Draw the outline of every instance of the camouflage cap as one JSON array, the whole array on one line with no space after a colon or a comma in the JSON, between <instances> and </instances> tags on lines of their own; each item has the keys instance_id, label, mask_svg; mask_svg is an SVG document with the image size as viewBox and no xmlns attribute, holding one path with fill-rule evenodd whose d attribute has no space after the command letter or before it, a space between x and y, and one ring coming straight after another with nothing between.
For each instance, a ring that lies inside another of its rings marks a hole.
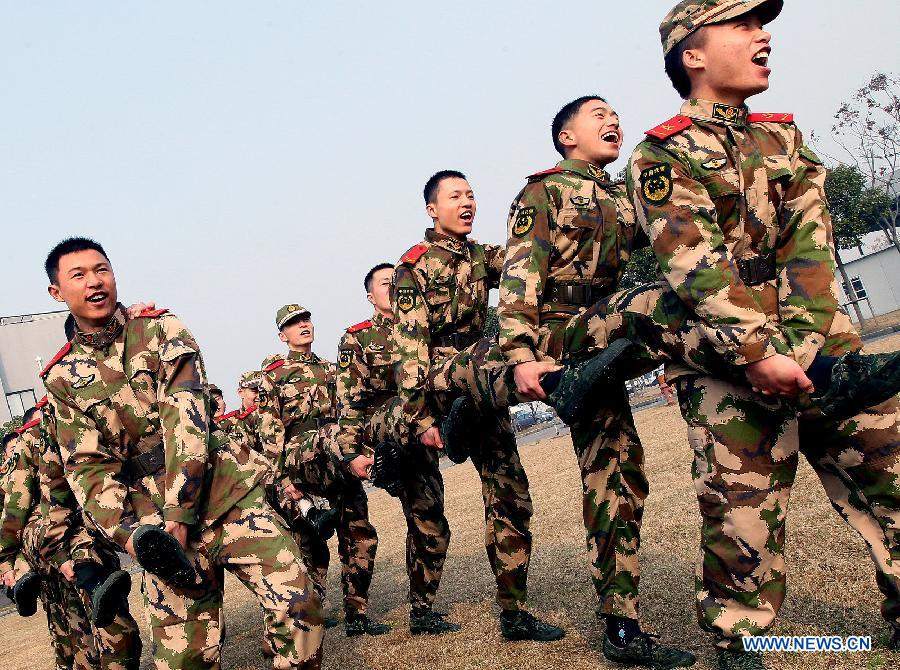
<instances>
[{"instance_id":1,"label":"camouflage cap","mask_svg":"<svg viewBox=\"0 0 900 670\"><path fill-rule=\"evenodd\" d=\"M251 370L242 374L239 381L239 388L259 389L261 383L261 379L262 373L257 370Z\"/></svg>"},{"instance_id":2,"label":"camouflage cap","mask_svg":"<svg viewBox=\"0 0 900 670\"><path fill-rule=\"evenodd\" d=\"M783 0L682 0L665 16L659 28L664 55L668 54L676 45L696 30L705 25L723 22L754 11L758 13L763 24L770 22L779 15L783 7Z\"/></svg>"},{"instance_id":3,"label":"camouflage cap","mask_svg":"<svg viewBox=\"0 0 900 670\"><path fill-rule=\"evenodd\" d=\"M277 312L275 321L276 325L279 330L290 320L303 314L310 315L310 311L301 305L294 304L283 305Z\"/></svg>"}]
</instances>

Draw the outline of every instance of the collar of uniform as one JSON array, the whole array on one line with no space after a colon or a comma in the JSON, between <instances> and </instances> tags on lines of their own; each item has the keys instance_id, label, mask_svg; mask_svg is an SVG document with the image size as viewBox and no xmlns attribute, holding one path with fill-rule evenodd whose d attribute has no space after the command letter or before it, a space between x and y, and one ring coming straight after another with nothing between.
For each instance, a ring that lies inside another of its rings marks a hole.
<instances>
[{"instance_id":1,"label":"collar of uniform","mask_svg":"<svg viewBox=\"0 0 900 670\"><path fill-rule=\"evenodd\" d=\"M123 305L119 304L108 322L98 331L89 333L76 329L75 334L76 341L85 346L102 349L106 348L115 341L118 336L122 331L127 320L126 312Z\"/></svg>"},{"instance_id":2,"label":"collar of uniform","mask_svg":"<svg viewBox=\"0 0 900 670\"><path fill-rule=\"evenodd\" d=\"M293 350L289 352L288 357L289 360L298 361L309 363L315 362L317 359L316 355L312 352L308 352L293 351Z\"/></svg>"},{"instance_id":3,"label":"collar of uniform","mask_svg":"<svg viewBox=\"0 0 900 670\"><path fill-rule=\"evenodd\" d=\"M426 240L431 243L453 253L461 255L466 255L467 249L467 241L439 233L433 228L426 229Z\"/></svg>"},{"instance_id":4,"label":"collar of uniform","mask_svg":"<svg viewBox=\"0 0 900 670\"><path fill-rule=\"evenodd\" d=\"M587 161L572 159L566 159L559 162L556 166L561 169L572 172L589 179L593 179L602 182L610 182L609 174L601 168Z\"/></svg>"},{"instance_id":5,"label":"collar of uniform","mask_svg":"<svg viewBox=\"0 0 900 670\"><path fill-rule=\"evenodd\" d=\"M384 315L380 312L376 310L371 320L374 325L380 327L384 327L388 328L392 327L393 323L393 319Z\"/></svg>"},{"instance_id":6,"label":"collar of uniform","mask_svg":"<svg viewBox=\"0 0 900 670\"><path fill-rule=\"evenodd\" d=\"M736 107L722 103L699 99L689 99L684 102L680 110L681 114L690 118L730 126L740 126L745 124L748 112L747 106Z\"/></svg>"}]
</instances>

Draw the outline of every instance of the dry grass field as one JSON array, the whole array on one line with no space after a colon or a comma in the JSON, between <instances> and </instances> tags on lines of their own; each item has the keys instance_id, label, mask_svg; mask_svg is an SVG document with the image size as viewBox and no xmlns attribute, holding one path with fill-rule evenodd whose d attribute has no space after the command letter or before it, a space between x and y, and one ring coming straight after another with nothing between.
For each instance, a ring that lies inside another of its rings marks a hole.
<instances>
[{"instance_id":1,"label":"dry grass field","mask_svg":"<svg viewBox=\"0 0 900 670\"><path fill-rule=\"evenodd\" d=\"M469 462L445 470L447 513L454 534L437 605L464 627L460 633L434 638L410 638L407 626L404 523L398 502L379 490L370 493L371 516L381 538L372 593L372 614L396 628L384 637L347 640L340 627L327 632L325 647L325 668L375 668L382 670L417 668L582 670L619 667L605 662L599 652L601 636L594 612L596 601L589 579L580 513L580 481L568 436L525 445L520 451L531 481L535 510L533 528L535 548L530 575L531 609L568 630L565 640L549 644L501 642L497 621L492 579L482 545L482 505L478 478ZM789 592L775 634L873 635L876 651L853 655L807 654L768 656L771 669L884 669L900 667L900 654L883 650L887 629L878 612L880 600L864 545L831 509L813 472L803 461L792 498L788 534ZM641 557L643 569L642 589L644 626L661 634L664 640L689 648L699 656L697 668L715 668L709 636L698 630L694 616L692 580L698 541L698 513L689 471L691 455L677 407L659 407L639 412L636 419L646 450L651 489L646 512ZM266 667L259 652L262 630L258 608L239 584L231 579L226 600L228 631L222 668L233 670ZM25 621L13 615L0 620L0 647L5 657L0 667L12 669L50 668L51 658L42 613ZM329 581L330 611L339 615L339 580L333 565ZM870 351L900 348L900 334L872 344ZM132 597L134 611L142 614L137 592ZM146 650L141 668L151 667Z\"/></svg>"}]
</instances>

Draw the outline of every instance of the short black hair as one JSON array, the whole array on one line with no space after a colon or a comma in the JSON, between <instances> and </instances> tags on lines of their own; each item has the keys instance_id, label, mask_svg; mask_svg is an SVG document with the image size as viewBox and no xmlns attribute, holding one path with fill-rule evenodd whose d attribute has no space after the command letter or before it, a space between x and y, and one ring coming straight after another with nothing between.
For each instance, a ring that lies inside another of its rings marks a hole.
<instances>
[{"instance_id":1,"label":"short black hair","mask_svg":"<svg viewBox=\"0 0 900 670\"><path fill-rule=\"evenodd\" d=\"M371 293L372 286L371 286L375 273L384 269L393 269L394 265L386 262L382 262L371 268L365 276L364 281L364 286L367 293Z\"/></svg>"},{"instance_id":2,"label":"short black hair","mask_svg":"<svg viewBox=\"0 0 900 670\"><path fill-rule=\"evenodd\" d=\"M426 183L423 190L423 195L426 205L434 202L441 182L445 179L452 178L468 179L461 171L449 170L440 170L431 176Z\"/></svg>"},{"instance_id":3,"label":"short black hair","mask_svg":"<svg viewBox=\"0 0 900 670\"><path fill-rule=\"evenodd\" d=\"M88 250L94 250L100 253L109 261L109 257L103 248L99 243L92 239L84 237L70 237L63 240L53 247L46 258L45 263L45 270L49 280L53 284L58 283L59 262L62 256L72 253Z\"/></svg>"},{"instance_id":4,"label":"short black hair","mask_svg":"<svg viewBox=\"0 0 900 670\"><path fill-rule=\"evenodd\" d=\"M690 98L692 84L683 62L683 55L686 50L700 48L704 45L705 41L703 26L686 37L673 47L664 59L665 71L679 95L684 99Z\"/></svg>"},{"instance_id":5,"label":"short black hair","mask_svg":"<svg viewBox=\"0 0 900 670\"><path fill-rule=\"evenodd\" d=\"M33 406L24 411L22 419L23 425L28 423L39 410L39 407Z\"/></svg>"},{"instance_id":6,"label":"short black hair","mask_svg":"<svg viewBox=\"0 0 900 670\"><path fill-rule=\"evenodd\" d=\"M565 104L555 115L551 124L551 134L554 147L564 158L566 157L565 148L559 141L558 136L561 131L565 126L580 110L582 106L589 101L596 100L607 102L606 99L598 95L588 95L580 97Z\"/></svg>"}]
</instances>

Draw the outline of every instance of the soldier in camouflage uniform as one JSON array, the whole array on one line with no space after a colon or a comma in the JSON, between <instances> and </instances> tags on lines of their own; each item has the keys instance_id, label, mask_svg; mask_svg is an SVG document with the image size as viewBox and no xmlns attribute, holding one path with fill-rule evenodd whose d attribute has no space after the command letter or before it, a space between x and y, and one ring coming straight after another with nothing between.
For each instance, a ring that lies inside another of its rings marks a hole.
<instances>
[{"instance_id":1,"label":"soldier in camouflage uniform","mask_svg":"<svg viewBox=\"0 0 900 670\"><path fill-rule=\"evenodd\" d=\"M461 390L485 385L485 371L506 366L494 342L483 336L490 289L498 287L503 260L503 248L469 240L476 209L473 192L462 172L441 170L429 179L424 190L426 209L435 226L427 230L425 240L405 253L396 267L392 295L399 398L386 404L373 421L375 436L389 435L410 446L414 454L422 448L443 449L443 442L437 421ZM485 543L489 561L496 578L502 634L508 639L559 640L565 631L541 621L523 609L527 599L527 576L532 540L529 528L532 510L527 477L519 458L508 410L486 414L471 455L480 476L485 509Z\"/></svg>"},{"instance_id":2,"label":"soldier in camouflage uniform","mask_svg":"<svg viewBox=\"0 0 900 670\"><path fill-rule=\"evenodd\" d=\"M276 477L275 486L282 498L300 499L305 493L324 497L338 513L337 535L344 598L345 626L352 635L359 629L369 634L387 633L388 628L367 620L368 594L377 547L377 533L369 521L367 499L360 480L345 472L336 439L335 372L334 365L313 353L314 329L308 309L293 303L277 310L276 321L280 337L289 347L288 357L280 357L264 367L259 394L260 433L264 450L275 467ZM315 542L307 548L310 570L324 599L329 553L325 542Z\"/></svg>"},{"instance_id":3,"label":"soldier in camouflage uniform","mask_svg":"<svg viewBox=\"0 0 900 670\"><path fill-rule=\"evenodd\" d=\"M338 442L340 450L351 471L360 479L368 478L375 444L371 420L375 413L397 394L394 366L393 314L390 299L390 289L394 265L383 263L371 269L364 279L367 298L375 308L372 318L348 328L340 342L336 380L336 397L338 404ZM457 625L446 621L433 608L450 540L450 528L444 513L444 489L439 467L439 453L432 449L423 449L404 472L398 496L407 522L406 561L409 584L410 621L412 633L440 634L460 630Z\"/></svg>"},{"instance_id":4,"label":"soldier in camouflage uniform","mask_svg":"<svg viewBox=\"0 0 900 670\"><path fill-rule=\"evenodd\" d=\"M52 416L45 397L35 407L34 418L19 428L15 451L17 461L9 477L10 496L6 498L0 523L0 572L6 568L6 558L21 551L35 574L39 575L40 593L59 667L100 668L115 670L137 669L141 647L138 626L128 611L127 598L130 581L126 573L118 571L124 591L111 595L115 599L102 624L92 628L92 599L107 576L119 569L118 557L107 548L95 543L81 523L81 514L62 473L62 464L47 427L52 425Z\"/></svg>"},{"instance_id":5,"label":"soldier in camouflage uniform","mask_svg":"<svg viewBox=\"0 0 900 670\"><path fill-rule=\"evenodd\" d=\"M235 439L258 453L263 454L263 447L259 432L260 421L257 409L257 403L262 374L259 370L247 371L241 376L238 387L238 393L242 402L241 410L237 411L234 418L234 425L230 434Z\"/></svg>"},{"instance_id":6,"label":"soldier in camouflage uniform","mask_svg":"<svg viewBox=\"0 0 900 670\"><path fill-rule=\"evenodd\" d=\"M320 601L311 589L296 546L279 517L266 504L260 483L266 474L266 464L251 451L234 446L220 430L210 430L209 398L205 391L205 373L199 348L188 330L166 310L145 311L139 318L129 318L117 301L115 279L105 251L95 241L75 237L58 244L47 257L46 268L52 297L68 305L77 324L75 335L42 372L56 420L55 437L61 451L69 483L88 520L108 540L135 556L136 538L151 536L145 530L162 526L186 553L197 575L194 583L167 581L148 571L144 575L143 589L153 637L153 653L158 669L218 667L220 654L220 612L223 594L218 567L224 566L252 590L267 614L267 633L275 653L275 668L320 668L323 622Z\"/></svg>"},{"instance_id":7,"label":"soldier in camouflage uniform","mask_svg":"<svg viewBox=\"0 0 900 670\"><path fill-rule=\"evenodd\" d=\"M707 344L743 370L751 386L736 383L727 376L669 364L666 377L674 380L694 451L694 476L702 519L702 554L697 583L697 607L702 627L717 634L720 668L764 668L761 656L743 653L742 636L765 634L783 602L785 591L784 537L786 508L801 451L822 480L834 507L865 539L876 564L878 585L885 597L882 613L895 629L891 645L900 646L900 478L900 436L896 397L842 422L828 421L811 409L798 415L795 396L819 383L810 367L814 361L861 349L861 342L839 305L831 225L824 194L825 168L805 143L790 114L748 113L744 99L768 88L769 35L761 27L780 13L781 0L684 0L669 12L660 27L668 74L685 101L679 115L651 130L635 150L628 168L628 186L640 224L649 237L670 291L667 298L642 298L661 320L674 311L672 294L701 327Z\"/></svg>"},{"instance_id":8,"label":"soldier in camouflage uniform","mask_svg":"<svg viewBox=\"0 0 900 670\"><path fill-rule=\"evenodd\" d=\"M227 434L231 434L235 427L238 411L225 412L227 408L222 390L214 384L209 384L208 389L212 406L213 420L217 428L221 429Z\"/></svg>"},{"instance_id":9,"label":"soldier in camouflage uniform","mask_svg":"<svg viewBox=\"0 0 900 670\"><path fill-rule=\"evenodd\" d=\"M614 291L636 242L634 212L622 183L612 181L603 167L618 158L622 140L618 115L602 97L585 95L561 107L551 125L551 138L562 159L554 168L532 175L511 206L498 312L500 327L499 344L506 361L512 366L516 391L527 400L546 400L539 378L558 362L567 362L575 353L569 332L583 328L586 308ZM608 620L603 653L611 659L661 667L675 667L693 664L693 656L679 650L657 646L638 626L638 552L644 501L648 491L643 449L636 431L625 387L621 382L595 403L585 419L571 424L572 439L582 476L584 524L586 528L592 579L601 604L597 611ZM645 236L637 234L641 247L647 243Z\"/></svg>"}]
</instances>

